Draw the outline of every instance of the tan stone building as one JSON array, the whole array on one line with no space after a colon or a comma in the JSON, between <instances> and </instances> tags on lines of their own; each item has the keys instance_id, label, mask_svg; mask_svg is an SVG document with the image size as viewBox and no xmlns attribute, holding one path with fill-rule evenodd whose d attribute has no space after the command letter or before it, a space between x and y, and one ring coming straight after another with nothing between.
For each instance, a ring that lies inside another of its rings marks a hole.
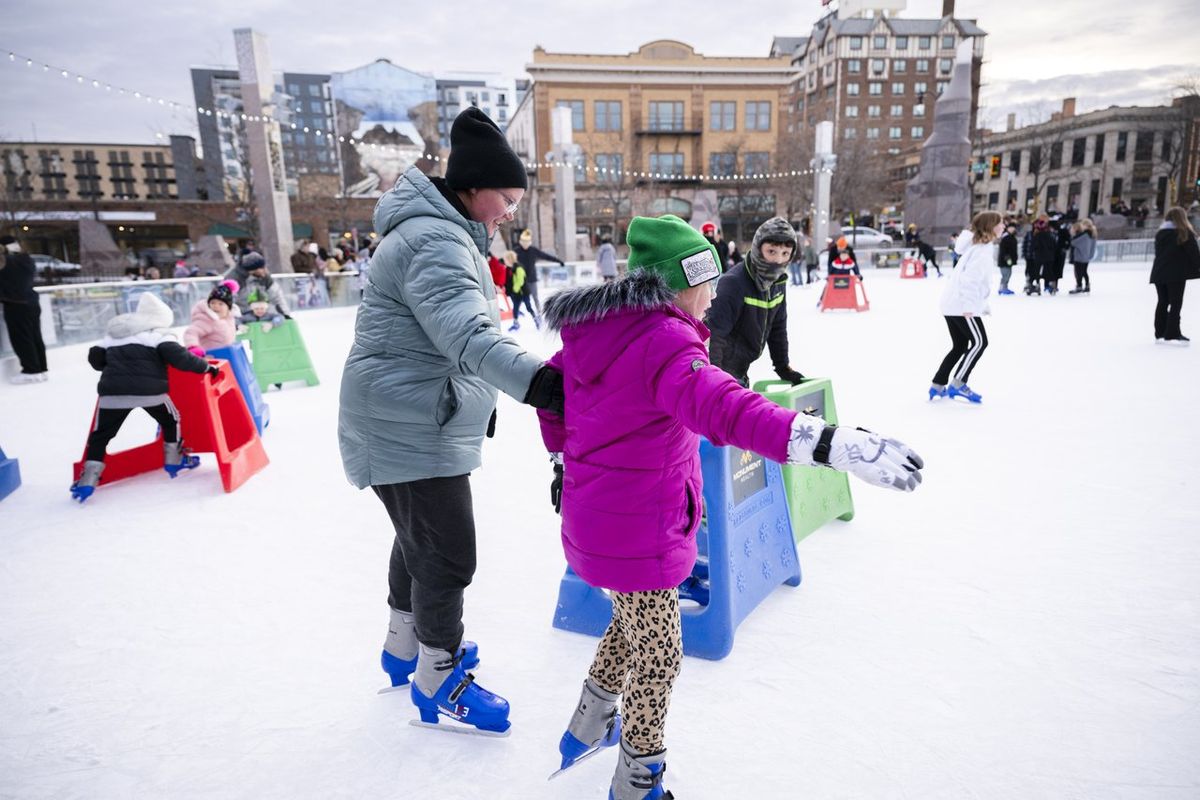
<instances>
[{"instance_id":1,"label":"tan stone building","mask_svg":"<svg viewBox=\"0 0 1200 800\"><path fill-rule=\"evenodd\" d=\"M768 179L730 180L737 175L765 175L776 171L779 137L786 124L786 106L793 71L788 57L707 57L683 42L659 39L624 55L550 53L538 47L527 69L534 83L509 123L508 138L520 155L535 166L531 171L531 202L524 204L522 224L534 230L536 240L554 242L552 203L553 169L544 165L546 153L552 149L551 109L564 106L572 110L572 137L580 152L575 169L577 232L583 239L585 257L600 235L615 233L618 244L630 217L639 214L675 213L696 224L720 218L728 238L747 239L759 221L782 211L773 184Z\"/></svg>"},{"instance_id":2,"label":"tan stone building","mask_svg":"<svg viewBox=\"0 0 1200 800\"><path fill-rule=\"evenodd\" d=\"M10 142L0 146L6 197L23 200L79 200L105 202L116 200L175 199L177 195L172 147L167 145L89 144L26 142Z\"/></svg>"}]
</instances>

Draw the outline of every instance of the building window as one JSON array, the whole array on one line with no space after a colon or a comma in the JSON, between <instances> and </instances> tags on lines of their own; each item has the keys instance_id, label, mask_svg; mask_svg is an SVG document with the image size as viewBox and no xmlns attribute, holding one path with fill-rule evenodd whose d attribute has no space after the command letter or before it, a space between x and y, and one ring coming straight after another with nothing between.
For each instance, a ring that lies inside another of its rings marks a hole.
<instances>
[{"instance_id":1,"label":"building window","mask_svg":"<svg viewBox=\"0 0 1200 800\"><path fill-rule=\"evenodd\" d=\"M953 63L952 59L939 59L939 72L944 75L950 73L952 69Z\"/></svg>"},{"instance_id":2,"label":"building window","mask_svg":"<svg viewBox=\"0 0 1200 800\"><path fill-rule=\"evenodd\" d=\"M889 127L889 139L893 140L897 140L902 138L902 128L898 127Z\"/></svg>"},{"instance_id":3,"label":"building window","mask_svg":"<svg viewBox=\"0 0 1200 800\"><path fill-rule=\"evenodd\" d=\"M900 51L907 50L909 45L909 36L897 36L895 40L895 48Z\"/></svg>"},{"instance_id":4,"label":"building window","mask_svg":"<svg viewBox=\"0 0 1200 800\"><path fill-rule=\"evenodd\" d=\"M599 182L618 182L623 168L623 155L618 153L616 154L599 154L595 155L596 179Z\"/></svg>"},{"instance_id":5,"label":"building window","mask_svg":"<svg viewBox=\"0 0 1200 800\"><path fill-rule=\"evenodd\" d=\"M583 100L560 100L556 102L556 108L571 108L572 128L573 131L585 131L585 105Z\"/></svg>"},{"instance_id":6,"label":"building window","mask_svg":"<svg viewBox=\"0 0 1200 800\"><path fill-rule=\"evenodd\" d=\"M1150 131L1139 131L1135 141L1135 147L1134 160L1139 162L1152 160L1153 156L1154 133Z\"/></svg>"},{"instance_id":7,"label":"building window","mask_svg":"<svg viewBox=\"0 0 1200 800\"><path fill-rule=\"evenodd\" d=\"M872 48L878 50L883 49L887 49L887 35L874 35L872 41Z\"/></svg>"},{"instance_id":8,"label":"building window","mask_svg":"<svg viewBox=\"0 0 1200 800\"><path fill-rule=\"evenodd\" d=\"M796 101L796 113L802 113L804 109L804 99L802 98Z\"/></svg>"},{"instance_id":9,"label":"building window","mask_svg":"<svg viewBox=\"0 0 1200 800\"><path fill-rule=\"evenodd\" d=\"M924 103L917 103L912 108L912 112L915 117L921 117L925 116L926 111L926 107Z\"/></svg>"},{"instance_id":10,"label":"building window","mask_svg":"<svg viewBox=\"0 0 1200 800\"><path fill-rule=\"evenodd\" d=\"M911 130L911 134L912 138L916 139L920 139L924 138L924 126L913 126Z\"/></svg>"},{"instance_id":11,"label":"building window","mask_svg":"<svg viewBox=\"0 0 1200 800\"><path fill-rule=\"evenodd\" d=\"M744 157L745 172L748 174L761 174L766 173L769 169L769 153L765 152L747 152Z\"/></svg>"},{"instance_id":12,"label":"building window","mask_svg":"<svg viewBox=\"0 0 1200 800\"><path fill-rule=\"evenodd\" d=\"M825 81L830 81L833 77L833 64L829 63L824 66L824 77Z\"/></svg>"},{"instance_id":13,"label":"building window","mask_svg":"<svg viewBox=\"0 0 1200 800\"><path fill-rule=\"evenodd\" d=\"M885 61L882 59L872 59L870 63L871 65L871 75L883 75L885 69Z\"/></svg>"},{"instance_id":14,"label":"building window","mask_svg":"<svg viewBox=\"0 0 1200 800\"><path fill-rule=\"evenodd\" d=\"M578 157L574 163L574 179L576 183L583 183L587 182L587 154L580 150Z\"/></svg>"},{"instance_id":15,"label":"building window","mask_svg":"<svg viewBox=\"0 0 1200 800\"><path fill-rule=\"evenodd\" d=\"M622 101L594 101L594 126L596 131L622 131Z\"/></svg>"},{"instance_id":16,"label":"building window","mask_svg":"<svg viewBox=\"0 0 1200 800\"><path fill-rule=\"evenodd\" d=\"M825 51L827 55L833 55L834 51L835 43L834 39L831 37L828 42L826 46Z\"/></svg>"},{"instance_id":17,"label":"building window","mask_svg":"<svg viewBox=\"0 0 1200 800\"><path fill-rule=\"evenodd\" d=\"M497 93L497 105L502 107L507 105L506 97L506 93Z\"/></svg>"},{"instance_id":18,"label":"building window","mask_svg":"<svg viewBox=\"0 0 1200 800\"><path fill-rule=\"evenodd\" d=\"M1161 159L1165 162L1169 162L1172 154L1172 131L1164 131L1163 134L1161 149Z\"/></svg>"},{"instance_id":19,"label":"building window","mask_svg":"<svg viewBox=\"0 0 1200 800\"><path fill-rule=\"evenodd\" d=\"M835 87L832 85L825 87L825 97L828 99L832 99L834 96Z\"/></svg>"},{"instance_id":20,"label":"building window","mask_svg":"<svg viewBox=\"0 0 1200 800\"><path fill-rule=\"evenodd\" d=\"M914 91L918 97L919 100L921 100L923 95L928 91L928 84L925 82L916 82L914 85Z\"/></svg>"},{"instance_id":21,"label":"building window","mask_svg":"<svg viewBox=\"0 0 1200 800\"><path fill-rule=\"evenodd\" d=\"M845 109L845 116L849 118L857 118L859 115L859 106L847 106Z\"/></svg>"},{"instance_id":22,"label":"building window","mask_svg":"<svg viewBox=\"0 0 1200 800\"><path fill-rule=\"evenodd\" d=\"M1093 164L1101 163L1103 160L1105 141L1105 134L1101 133L1096 135L1093 159Z\"/></svg>"},{"instance_id":23,"label":"building window","mask_svg":"<svg viewBox=\"0 0 1200 800\"><path fill-rule=\"evenodd\" d=\"M771 127L771 101L747 101L745 105L745 129L749 131L769 131Z\"/></svg>"},{"instance_id":24,"label":"building window","mask_svg":"<svg viewBox=\"0 0 1200 800\"><path fill-rule=\"evenodd\" d=\"M903 74L907 72L907 67L908 61L905 59L897 59L893 60L892 69L895 74Z\"/></svg>"},{"instance_id":25,"label":"building window","mask_svg":"<svg viewBox=\"0 0 1200 800\"><path fill-rule=\"evenodd\" d=\"M932 49L932 36L922 36L918 38L918 50L928 50Z\"/></svg>"},{"instance_id":26,"label":"building window","mask_svg":"<svg viewBox=\"0 0 1200 800\"><path fill-rule=\"evenodd\" d=\"M1053 171L1062 168L1063 148L1063 143L1060 141L1052 143L1050 148L1049 169Z\"/></svg>"},{"instance_id":27,"label":"building window","mask_svg":"<svg viewBox=\"0 0 1200 800\"><path fill-rule=\"evenodd\" d=\"M867 108L867 113L868 117L873 118L879 118L881 115L881 106L877 105L869 105Z\"/></svg>"},{"instance_id":28,"label":"building window","mask_svg":"<svg viewBox=\"0 0 1200 800\"><path fill-rule=\"evenodd\" d=\"M891 94L897 96L905 94L905 84L900 82L893 82L891 85Z\"/></svg>"},{"instance_id":29,"label":"building window","mask_svg":"<svg viewBox=\"0 0 1200 800\"><path fill-rule=\"evenodd\" d=\"M1046 204L1047 210L1057 210L1059 188L1059 184L1049 184L1046 188Z\"/></svg>"},{"instance_id":30,"label":"building window","mask_svg":"<svg viewBox=\"0 0 1200 800\"><path fill-rule=\"evenodd\" d=\"M860 74L862 69L862 61L859 59L850 59L846 62L847 66L847 74Z\"/></svg>"},{"instance_id":31,"label":"building window","mask_svg":"<svg viewBox=\"0 0 1200 800\"><path fill-rule=\"evenodd\" d=\"M1088 216L1095 216L1099 207L1099 198L1101 190L1101 184L1099 179L1095 179L1090 182L1088 209Z\"/></svg>"},{"instance_id":32,"label":"building window","mask_svg":"<svg viewBox=\"0 0 1200 800\"><path fill-rule=\"evenodd\" d=\"M736 167L736 153L722 152L724 153L711 153L709 159L709 173L714 176L723 177L731 176L735 173Z\"/></svg>"},{"instance_id":33,"label":"building window","mask_svg":"<svg viewBox=\"0 0 1200 800\"><path fill-rule=\"evenodd\" d=\"M710 103L710 131L734 131L736 127L736 101L715 101Z\"/></svg>"},{"instance_id":34,"label":"building window","mask_svg":"<svg viewBox=\"0 0 1200 800\"><path fill-rule=\"evenodd\" d=\"M853 51L861 50L863 47L863 37L859 36L851 36L849 39L849 49Z\"/></svg>"},{"instance_id":35,"label":"building window","mask_svg":"<svg viewBox=\"0 0 1200 800\"><path fill-rule=\"evenodd\" d=\"M1021 150L1013 150L1010 155L1010 168L1015 176L1020 174L1021 164Z\"/></svg>"},{"instance_id":36,"label":"building window","mask_svg":"<svg viewBox=\"0 0 1200 800\"><path fill-rule=\"evenodd\" d=\"M651 101L649 105L648 129L652 131L682 131L684 127L684 103L680 101Z\"/></svg>"},{"instance_id":37,"label":"building window","mask_svg":"<svg viewBox=\"0 0 1200 800\"><path fill-rule=\"evenodd\" d=\"M1073 141L1072 147L1071 166L1083 166L1085 163L1086 137L1079 137Z\"/></svg>"},{"instance_id":38,"label":"building window","mask_svg":"<svg viewBox=\"0 0 1200 800\"><path fill-rule=\"evenodd\" d=\"M856 83L847 83L846 86L847 96L859 96L860 92L860 84Z\"/></svg>"},{"instance_id":39,"label":"building window","mask_svg":"<svg viewBox=\"0 0 1200 800\"><path fill-rule=\"evenodd\" d=\"M904 112L904 107L901 105L891 105L889 111L889 116L896 117L903 116Z\"/></svg>"},{"instance_id":40,"label":"building window","mask_svg":"<svg viewBox=\"0 0 1200 800\"><path fill-rule=\"evenodd\" d=\"M287 86L287 93L294 98L300 94L300 88L298 84L290 83Z\"/></svg>"},{"instance_id":41,"label":"building window","mask_svg":"<svg viewBox=\"0 0 1200 800\"><path fill-rule=\"evenodd\" d=\"M868 91L870 96L881 96L883 92L883 84L880 82L870 82L868 85Z\"/></svg>"},{"instance_id":42,"label":"building window","mask_svg":"<svg viewBox=\"0 0 1200 800\"><path fill-rule=\"evenodd\" d=\"M310 96L317 97L322 97L321 86L318 84L314 83L308 85L308 92Z\"/></svg>"},{"instance_id":43,"label":"building window","mask_svg":"<svg viewBox=\"0 0 1200 800\"><path fill-rule=\"evenodd\" d=\"M651 152L649 156L649 171L654 175L665 177L678 176L683 174L684 166L684 153L663 153Z\"/></svg>"},{"instance_id":44,"label":"building window","mask_svg":"<svg viewBox=\"0 0 1200 800\"><path fill-rule=\"evenodd\" d=\"M953 50L956 45L956 39L954 35L943 35L941 47L945 50Z\"/></svg>"},{"instance_id":45,"label":"building window","mask_svg":"<svg viewBox=\"0 0 1200 800\"><path fill-rule=\"evenodd\" d=\"M948 81L938 81L936 85L938 97L942 94L948 85Z\"/></svg>"},{"instance_id":46,"label":"building window","mask_svg":"<svg viewBox=\"0 0 1200 800\"><path fill-rule=\"evenodd\" d=\"M1116 157L1116 161L1123 162L1126 160L1128 137L1128 132L1119 132L1117 138ZM1119 196L1119 193L1114 192L1114 196Z\"/></svg>"},{"instance_id":47,"label":"building window","mask_svg":"<svg viewBox=\"0 0 1200 800\"><path fill-rule=\"evenodd\" d=\"M927 59L917 59L915 62L915 72L920 73L929 73L930 69L930 61Z\"/></svg>"},{"instance_id":48,"label":"building window","mask_svg":"<svg viewBox=\"0 0 1200 800\"><path fill-rule=\"evenodd\" d=\"M103 196L101 189L98 167L99 163L93 150L81 151L76 149L73 154L73 159L76 169L75 177L78 188L79 197L86 199L99 198Z\"/></svg>"},{"instance_id":49,"label":"building window","mask_svg":"<svg viewBox=\"0 0 1200 800\"><path fill-rule=\"evenodd\" d=\"M810 72L807 76L807 87L810 92L815 88L816 80L816 76L815 72Z\"/></svg>"},{"instance_id":50,"label":"building window","mask_svg":"<svg viewBox=\"0 0 1200 800\"><path fill-rule=\"evenodd\" d=\"M1123 194L1123 178L1118 177L1113 179L1111 197L1115 200L1120 199Z\"/></svg>"},{"instance_id":51,"label":"building window","mask_svg":"<svg viewBox=\"0 0 1200 800\"><path fill-rule=\"evenodd\" d=\"M880 129L876 127L868 127L866 131L866 139L878 139L879 137Z\"/></svg>"},{"instance_id":52,"label":"building window","mask_svg":"<svg viewBox=\"0 0 1200 800\"><path fill-rule=\"evenodd\" d=\"M848 140L855 139L857 138L857 129L852 127L848 127L844 129L844 138Z\"/></svg>"}]
</instances>

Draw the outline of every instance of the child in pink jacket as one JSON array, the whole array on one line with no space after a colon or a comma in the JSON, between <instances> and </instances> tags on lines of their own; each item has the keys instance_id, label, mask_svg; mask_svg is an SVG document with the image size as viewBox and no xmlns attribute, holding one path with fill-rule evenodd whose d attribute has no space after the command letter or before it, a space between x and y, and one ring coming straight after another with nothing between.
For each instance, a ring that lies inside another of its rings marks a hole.
<instances>
[{"instance_id":1,"label":"child in pink jacket","mask_svg":"<svg viewBox=\"0 0 1200 800\"><path fill-rule=\"evenodd\" d=\"M610 789L609 800L654 800L671 796L661 787L665 764L664 727L672 689L683 658L678 587L691 573L697 555L696 534L703 513L699 437L757 452L778 462L825 465L852 473L875 485L911 492L921 481L922 460L902 443L859 429L837 427L781 407L740 386L731 376L709 363L703 318L721 270L715 247L681 218L633 218L628 230L629 274L617 281L557 294L546 303L546 320L562 334L563 349L548 363L564 373L565 416L540 414L543 438L556 461L552 498L562 515L562 540L568 564L587 584L611 590L613 618L603 637L560 748L564 769L598 748L620 743L620 755Z\"/></svg>"},{"instance_id":2,"label":"child in pink jacket","mask_svg":"<svg viewBox=\"0 0 1200 800\"><path fill-rule=\"evenodd\" d=\"M235 342L237 319L233 312L234 298L240 288L235 280L226 280L215 287L206 300L197 302L191 309L191 323L184 331L184 344L193 354L202 357L207 350L231 345Z\"/></svg>"}]
</instances>

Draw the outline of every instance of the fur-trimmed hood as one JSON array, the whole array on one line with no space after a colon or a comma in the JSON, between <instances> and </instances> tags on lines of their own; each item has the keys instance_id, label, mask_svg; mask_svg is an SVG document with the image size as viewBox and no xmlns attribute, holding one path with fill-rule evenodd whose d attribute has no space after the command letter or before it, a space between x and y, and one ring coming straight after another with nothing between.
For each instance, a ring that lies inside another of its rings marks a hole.
<instances>
[{"instance_id":1,"label":"fur-trimmed hood","mask_svg":"<svg viewBox=\"0 0 1200 800\"><path fill-rule=\"evenodd\" d=\"M676 294L659 274L645 270L635 270L619 280L562 292L545 301L544 317L551 330L560 330L569 325L599 321L611 314L621 311L646 311L673 305Z\"/></svg>"},{"instance_id":2,"label":"fur-trimmed hood","mask_svg":"<svg viewBox=\"0 0 1200 800\"><path fill-rule=\"evenodd\" d=\"M106 332L110 338L117 339L133 336L146 331L171 328L174 324L174 312L163 301L150 291L144 291L139 296L135 312L118 315L108 322Z\"/></svg>"}]
</instances>

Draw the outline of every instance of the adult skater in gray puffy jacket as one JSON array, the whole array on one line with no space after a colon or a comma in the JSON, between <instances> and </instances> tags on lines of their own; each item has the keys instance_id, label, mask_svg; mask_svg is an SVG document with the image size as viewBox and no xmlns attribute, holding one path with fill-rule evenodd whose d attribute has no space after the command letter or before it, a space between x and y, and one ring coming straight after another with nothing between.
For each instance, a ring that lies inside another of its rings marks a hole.
<instances>
[{"instance_id":1,"label":"adult skater in gray puffy jacket","mask_svg":"<svg viewBox=\"0 0 1200 800\"><path fill-rule=\"evenodd\" d=\"M500 331L498 305L485 254L500 223L511 220L527 187L526 167L506 142L498 127L477 108L468 108L453 123L446 179L431 178L411 167L377 203L373 222L380 239L358 313L354 340L342 378L338 434L347 479L359 488L370 486L386 508L396 531L389 572L391 622L381 661L395 687L413 681L411 696L427 724L447 716L496 734L508 730L508 703L475 685L465 671L478 661L476 645L463 641L463 594L477 566L469 473L481 465L481 443L493 425L498 389L531 406L562 412L562 376Z\"/></svg>"}]
</instances>

